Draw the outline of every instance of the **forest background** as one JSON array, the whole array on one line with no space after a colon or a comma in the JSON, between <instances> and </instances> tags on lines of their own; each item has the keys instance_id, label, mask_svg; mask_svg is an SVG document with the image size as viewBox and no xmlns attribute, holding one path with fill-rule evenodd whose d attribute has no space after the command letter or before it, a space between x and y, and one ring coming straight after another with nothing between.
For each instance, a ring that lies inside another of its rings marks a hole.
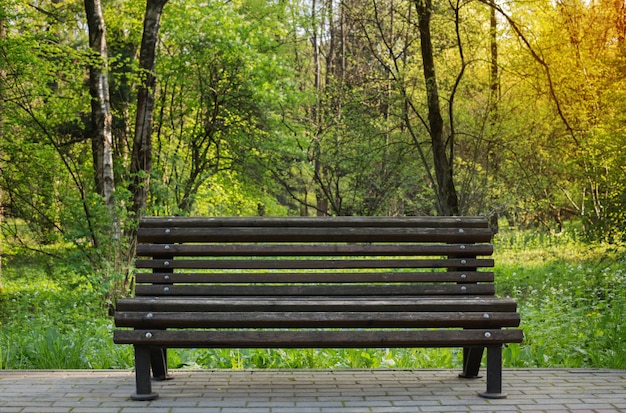
<instances>
[{"instance_id":1,"label":"forest background","mask_svg":"<svg viewBox=\"0 0 626 413\"><path fill-rule=\"evenodd\" d=\"M626 238L626 7L622 0L266 0L4 0L0 6L0 257L0 287L3 291L3 273L35 256L48 274L72 266L69 285L87 286L100 297L96 306L111 307L132 285L132 255L137 219L143 215L484 215L511 228L563 235L565 222L575 221L579 241L621 245ZM623 296L623 275L620 268L615 279ZM585 291L577 291L574 298L583 300ZM593 318L593 306L582 317ZM606 283L606 291L614 290L615 284Z\"/></svg>"}]
</instances>

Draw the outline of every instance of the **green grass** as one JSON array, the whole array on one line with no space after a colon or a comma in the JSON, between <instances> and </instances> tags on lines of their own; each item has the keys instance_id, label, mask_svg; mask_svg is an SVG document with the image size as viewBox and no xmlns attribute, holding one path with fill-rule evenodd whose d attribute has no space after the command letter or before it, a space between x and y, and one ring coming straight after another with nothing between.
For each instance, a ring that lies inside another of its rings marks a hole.
<instances>
[{"instance_id":1,"label":"green grass","mask_svg":"<svg viewBox=\"0 0 626 413\"><path fill-rule=\"evenodd\" d=\"M521 367L595 367L625 369L626 365L626 277L626 248L617 245L580 243L574 238L566 236L541 237L526 233L506 232L497 237L496 271L499 294L513 297L518 300L526 340L520 345L510 345L505 350L505 363L510 366Z\"/></svg>"},{"instance_id":2,"label":"green grass","mask_svg":"<svg viewBox=\"0 0 626 413\"><path fill-rule=\"evenodd\" d=\"M526 340L520 345L508 345L504 351L504 364L509 367L567 367L626 368L626 328L624 324L626 301L626 247L606 244L587 244L570 235L557 236L503 230L495 238L496 282L500 296L511 296L518 300ZM20 251L4 261L3 290L0 294L0 369L42 369L131 368L133 364L132 346L115 346L112 341L112 321L103 302L103 285L94 282L95 276L73 259L56 260ZM459 349L304 349L298 350L264 349L239 350L229 349L182 349L169 351L170 366L175 367L229 368L458 368L461 363Z\"/></svg>"},{"instance_id":3,"label":"green grass","mask_svg":"<svg viewBox=\"0 0 626 413\"><path fill-rule=\"evenodd\" d=\"M261 368L291 369L304 368L314 369L333 368L339 369L362 368L447 368L461 367L461 355L460 350L454 349L295 349L177 349L169 352L169 364L175 368L227 368L238 369Z\"/></svg>"},{"instance_id":4,"label":"green grass","mask_svg":"<svg viewBox=\"0 0 626 413\"><path fill-rule=\"evenodd\" d=\"M0 369L48 369L125 368L132 365L132 349L114 345L111 339L113 324L102 302L101 293L89 280L89 276L72 260L56 260L28 253L22 253L5 261L3 276L3 290L0 294Z\"/></svg>"}]
</instances>

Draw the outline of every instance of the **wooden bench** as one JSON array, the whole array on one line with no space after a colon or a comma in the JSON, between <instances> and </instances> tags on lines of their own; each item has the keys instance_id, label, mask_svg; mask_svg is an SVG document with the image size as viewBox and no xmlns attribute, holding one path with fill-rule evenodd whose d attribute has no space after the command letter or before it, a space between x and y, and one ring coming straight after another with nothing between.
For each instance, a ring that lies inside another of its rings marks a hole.
<instances>
[{"instance_id":1,"label":"wooden bench","mask_svg":"<svg viewBox=\"0 0 626 413\"><path fill-rule=\"evenodd\" d=\"M136 373L136 400L150 400L158 396L152 392L150 368L155 379L168 379L166 348L358 348L463 347L463 378L478 378L483 352L487 348L485 397L502 399L502 346L506 343L520 343L524 335L518 327L520 321L514 300L495 296L491 235L486 219L475 217L200 218L196 217L151 217L142 219L138 230L137 261L135 297L119 300L115 316L115 322L114 343L134 345Z\"/></svg>"}]
</instances>

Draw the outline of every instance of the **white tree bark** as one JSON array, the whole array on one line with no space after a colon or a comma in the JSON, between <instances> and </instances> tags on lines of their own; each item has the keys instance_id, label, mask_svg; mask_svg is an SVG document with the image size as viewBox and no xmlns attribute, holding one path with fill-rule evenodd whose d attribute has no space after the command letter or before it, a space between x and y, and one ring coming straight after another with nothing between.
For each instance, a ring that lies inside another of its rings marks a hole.
<instances>
[{"instance_id":1,"label":"white tree bark","mask_svg":"<svg viewBox=\"0 0 626 413\"><path fill-rule=\"evenodd\" d=\"M93 133L92 140L92 147L94 160L95 180L97 191L104 199L105 203L109 208L111 215L114 239L122 236L116 210L116 203L114 198L115 184L113 165L112 128L112 117L110 103L108 73L108 54L106 36L106 28L102 11L100 0L84 0L85 8L89 31L89 44L93 52L93 60L90 64L90 75L89 80L91 100Z\"/></svg>"}]
</instances>

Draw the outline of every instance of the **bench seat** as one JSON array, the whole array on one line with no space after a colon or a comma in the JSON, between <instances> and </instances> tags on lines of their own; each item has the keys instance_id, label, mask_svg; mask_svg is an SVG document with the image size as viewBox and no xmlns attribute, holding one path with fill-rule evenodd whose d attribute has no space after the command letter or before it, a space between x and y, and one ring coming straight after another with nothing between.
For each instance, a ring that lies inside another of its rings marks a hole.
<instances>
[{"instance_id":1,"label":"bench seat","mask_svg":"<svg viewBox=\"0 0 626 413\"><path fill-rule=\"evenodd\" d=\"M155 398L150 381L150 368L155 378L168 379L166 348L344 348L459 347L464 349L463 377L478 377L483 353L487 348L487 391L481 395L494 398L504 397L501 387L502 344L522 342L520 319L514 299L495 297L491 234L485 219L478 217L432 217L248 218L152 217L141 220L138 235L135 297L118 300L115 317L114 343L135 345L137 391L132 397L140 401Z\"/></svg>"}]
</instances>

